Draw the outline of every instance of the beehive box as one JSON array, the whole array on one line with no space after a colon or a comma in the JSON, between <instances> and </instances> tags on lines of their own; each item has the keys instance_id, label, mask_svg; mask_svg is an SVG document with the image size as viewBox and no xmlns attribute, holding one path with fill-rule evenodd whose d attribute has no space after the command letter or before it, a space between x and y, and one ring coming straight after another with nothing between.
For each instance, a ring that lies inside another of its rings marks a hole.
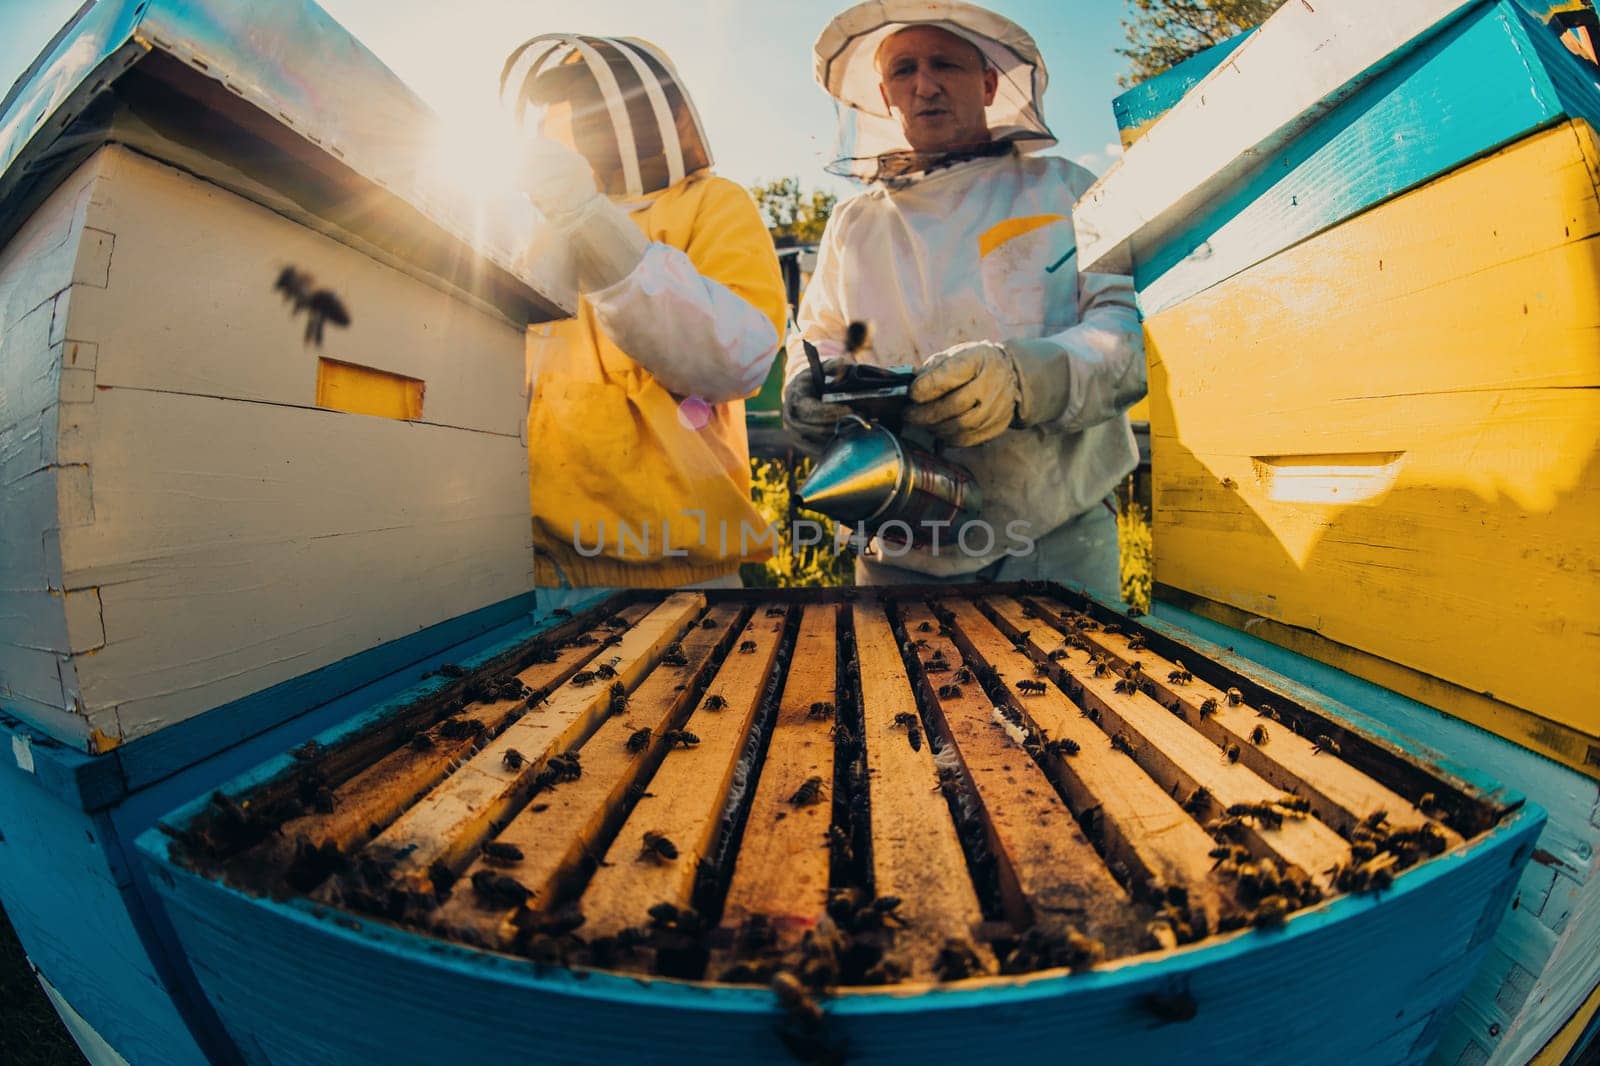
<instances>
[{"instance_id":1,"label":"beehive box","mask_svg":"<svg viewBox=\"0 0 1600 1066\"><path fill-rule=\"evenodd\" d=\"M262 12L219 2L202 18L180 6L98 4L59 46L55 61L8 100L0 300L0 701L62 741L99 753L396 638L531 591L531 536L527 515L523 334L526 323L562 313L551 297L451 231L426 178L429 117L380 66L344 65L370 127L329 128L329 100L296 100L275 61L349 61L350 44L316 8ZM415 125L409 146L372 131L403 119Z\"/></svg>"},{"instance_id":2,"label":"beehive box","mask_svg":"<svg viewBox=\"0 0 1600 1066\"><path fill-rule=\"evenodd\" d=\"M312 3L135 0L84 5L0 103L0 897L32 964L87 1054L166 1064L229 1060L232 1055L131 852L131 840L173 802L342 717L335 701L408 665L526 620L533 605L524 440L523 328L571 306L558 270L513 253L523 239L508 217L462 197L437 166L439 122L388 70Z\"/></svg>"},{"instance_id":3,"label":"beehive box","mask_svg":"<svg viewBox=\"0 0 1600 1066\"><path fill-rule=\"evenodd\" d=\"M240 1047L257 1062L317 1056L410 1063L536 1039L549 1062L605 1057L729 1061L784 1052L811 1059L848 1050L851 1061L962 1061L974 1046L1037 1058L1067 1031L1080 1051L1226 1062L1259 1050L1259 1033L1242 1025L1271 989L1282 1061L1414 1061L1426 1053L1493 931L1541 816L1274 688L1057 586L1001 586L898 594L628 594L485 661L458 666L177 812L143 838L195 970Z\"/></svg>"},{"instance_id":4,"label":"beehive box","mask_svg":"<svg viewBox=\"0 0 1600 1066\"><path fill-rule=\"evenodd\" d=\"M1526 887L1531 897L1565 900L1555 917L1520 916L1470 1021L1452 1038L1459 1053L1515 1061L1534 1053L1596 986L1593 944L1572 922L1590 905L1600 733L1589 679L1600 666L1600 572L1593 563L1600 512L1596 265L1599 92L1595 73L1522 6L1508 1L1308 10L1292 4L1257 30L1132 93L1118 108L1130 146L1122 166L1090 193L1078 214L1086 264L1136 275L1150 359L1157 596L1383 685L1556 760L1514 784L1558 807L1574 861L1549 863Z\"/></svg>"}]
</instances>

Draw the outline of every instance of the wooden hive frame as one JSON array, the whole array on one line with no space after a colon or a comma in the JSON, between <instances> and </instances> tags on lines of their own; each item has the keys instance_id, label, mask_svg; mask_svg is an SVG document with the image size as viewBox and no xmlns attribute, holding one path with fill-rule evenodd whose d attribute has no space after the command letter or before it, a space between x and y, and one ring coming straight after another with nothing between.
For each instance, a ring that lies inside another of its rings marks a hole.
<instances>
[{"instance_id":1,"label":"wooden hive frame","mask_svg":"<svg viewBox=\"0 0 1600 1066\"><path fill-rule=\"evenodd\" d=\"M742 983L796 980L815 989L890 983L913 989L941 981L1151 958L1250 924L1276 927L1296 911L1342 893L1385 889L1399 870L1483 834L1509 812L1445 772L1298 704L1269 704L1255 683L1149 629L1057 587L1008 585L961 593L827 594L624 594L370 727L328 745L308 745L264 785L233 797L218 793L173 842L182 863L258 893L289 894L482 948L570 965ZM804 1010L790 1020L805 1038Z\"/></svg>"}]
</instances>

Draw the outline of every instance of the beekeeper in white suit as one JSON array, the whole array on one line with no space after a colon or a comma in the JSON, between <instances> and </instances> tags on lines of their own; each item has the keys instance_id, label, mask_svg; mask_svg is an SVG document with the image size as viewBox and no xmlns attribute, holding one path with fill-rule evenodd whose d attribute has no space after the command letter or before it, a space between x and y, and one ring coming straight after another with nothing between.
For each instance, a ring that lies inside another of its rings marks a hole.
<instances>
[{"instance_id":1,"label":"beekeeper in white suit","mask_svg":"<svg viewBox=\"0 0 1600 1066\"><path fill-rule=\"evenodd\" d=\"M802 342L810 341L822 356L918 368L905 421L912 440L927 440L977 477L985 502L980 519L992 532L910 549L873 542L857 561L858 583L1046 579L1116 591L1118 560L1113 490L1137 464L1137 451L1125 411L1147 391L1142 338L1131 278L1078 272L1070 210L1095 177L1069 160L1032 154L1056 143L1040 112L1047 74L1033 39L1014 22L974 5L946 0L868 0L835 17L815 43L815 77L841 106L841 158L832 168L872 183L831 215L787 351L784 420L813 448L823 448L846 410L813 397ZM857 319L871 326L871 347L844 356L846 327Z\"/></svg>"}]
</instances>

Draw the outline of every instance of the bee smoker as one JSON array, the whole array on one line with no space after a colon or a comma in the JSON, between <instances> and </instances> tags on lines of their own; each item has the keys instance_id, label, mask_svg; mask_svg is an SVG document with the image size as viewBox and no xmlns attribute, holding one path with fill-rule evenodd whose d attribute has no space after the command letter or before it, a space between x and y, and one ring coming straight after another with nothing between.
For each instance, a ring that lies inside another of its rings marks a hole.
<instances>
[{"instance_id":1,"label":"bee smoker","mask_svg":"<svg viewBox=\"0 0 1600 1066\"><path fill-rule=\"evenodd\" d=\"M896 433L914 373L910 368L884 369L858 365L845 366L836 380L828 381L812 344L805 345L815 392L824 402L848 404L857 413L844 424L799 491L798 503L846 525L858 527L864 535L914 547L956 536L962 526L976 517L982 506L981 490L969 471L906 442Z\"/></svg>"}]
</instances>

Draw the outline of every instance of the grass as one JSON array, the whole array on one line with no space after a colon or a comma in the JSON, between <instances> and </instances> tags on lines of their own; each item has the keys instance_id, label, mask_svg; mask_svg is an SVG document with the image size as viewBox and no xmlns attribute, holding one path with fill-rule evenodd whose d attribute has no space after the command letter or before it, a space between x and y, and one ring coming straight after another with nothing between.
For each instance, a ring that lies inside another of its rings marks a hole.
<instances>
[{"instance_id":1,"label":"grass","mask_svg":"<svg viewBox=\"0 0 1600 1066\"><path fill-rule=\"evenodd\" d=\"M85 1060L60 1021L38 982L4 911L0 909L0 1062L10 1066L80 1066Z\"/></svg>"}]
</instances>

